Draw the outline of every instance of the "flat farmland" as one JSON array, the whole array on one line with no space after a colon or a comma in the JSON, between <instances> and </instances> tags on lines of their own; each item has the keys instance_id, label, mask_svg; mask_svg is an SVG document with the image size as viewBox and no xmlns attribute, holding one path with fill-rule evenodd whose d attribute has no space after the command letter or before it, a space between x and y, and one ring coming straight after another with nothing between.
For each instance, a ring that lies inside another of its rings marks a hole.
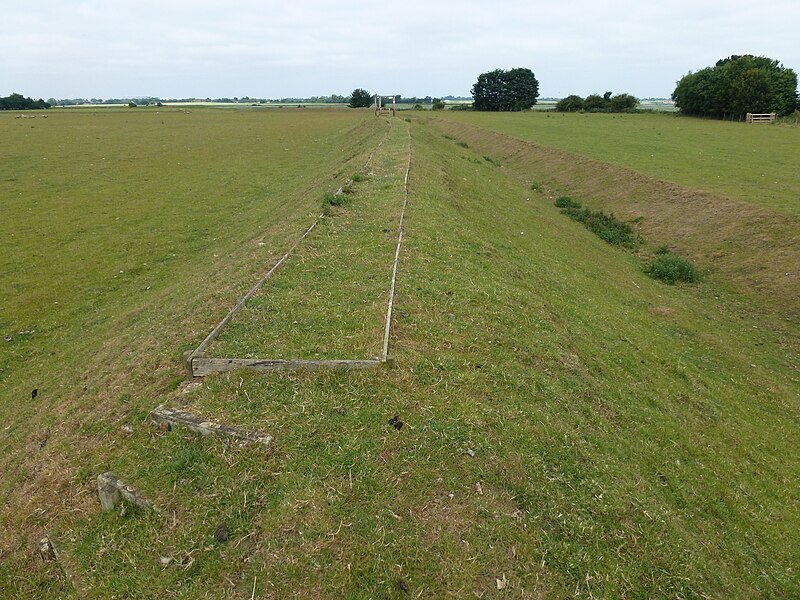
<instances>
[{"instance_id":1,"label":"flat farmland","mask_svg":"<svg viewBox=\"0 0 800 600\"><path fill-rule=\"evenodd\" d=\"M776 248L791 263L793 214L679 185L677 172L663 178L499 132L513 121L547 116L410 113L378 120L368 111L239 110L50 112L47 120L3 118L3 243L3 355L0 507L0 596L27 598L334 598L793 597L798 595L800 438L800 344L791 281L769 264ZM293 244L322 210L322 196L358 173L357 181L209 349L211 355L361 357L378 349L409 141L411 169L390 342L393 367L362 371L233 372L212 374L190 393L181 363L244 292ZM226 438L153 427L147 415L162 402L227 425L274 435L271 452L239 447ZM610 246L552 205L561 193L620 215L644 240L635 251ZM642 265L661 243L700 262L705 277L697 284L669 286L644 274ZM100 512L95 479L111 470L160 507L160 515L126 504L126 511ZM40 560L36 543L47 531L60 543L61 562ZM702 237L726 245L727 254L708 269ZM730 220L731 206L755 211ZM756 286L771 284L779 303ZM321 348L319 330L332 341Z\"/></svg>"}]
</instances>

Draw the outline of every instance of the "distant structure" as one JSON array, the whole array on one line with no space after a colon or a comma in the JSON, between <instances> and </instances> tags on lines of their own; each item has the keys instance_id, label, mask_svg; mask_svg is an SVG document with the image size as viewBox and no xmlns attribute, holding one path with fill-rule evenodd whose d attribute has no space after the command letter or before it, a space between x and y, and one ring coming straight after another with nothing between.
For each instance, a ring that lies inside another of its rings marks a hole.
<instances>
[{"instance_id":1,"label":"distant structure","mask_svg":"<svg viewBox=\"0 0 800 600\"><path fill-rule=\"evenodd\" d=\"M746 123L775 123L778 114L774 113L747 113L746 118Z\"/></svg>"},{"instance_id":2,"label":"distant structure","mask_svg":"<svg viewBox=\"0 0 800 600\"><path fill-rule=\"evenodd\" d=\"M390 112L392 116L396 116L396 101L397 95L385 96L375 93L375 113L376 117L386 113L387 117ZM391 106L387 105L383 103L384 98L391 98Z\"/></svg>"}]
</instances>

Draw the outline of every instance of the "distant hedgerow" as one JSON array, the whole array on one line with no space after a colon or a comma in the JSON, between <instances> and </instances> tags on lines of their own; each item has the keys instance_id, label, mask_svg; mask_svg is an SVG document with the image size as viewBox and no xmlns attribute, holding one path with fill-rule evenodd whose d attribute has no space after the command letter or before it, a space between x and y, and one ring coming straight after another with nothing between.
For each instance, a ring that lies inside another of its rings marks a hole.
<instances>
[{"instance_id":1,"label":"distant hedgerow","mask_svg":"<svg viewBox=\"0 0 800 600\"><path fill-rule=\"evenodd\" d=\"M699 280L699 274L694 264L689 260L669 254L661 254L652 262L646 267L645 272L652 277L671 285L679 282L694 283Z\"/></svg>"}]
</instances>

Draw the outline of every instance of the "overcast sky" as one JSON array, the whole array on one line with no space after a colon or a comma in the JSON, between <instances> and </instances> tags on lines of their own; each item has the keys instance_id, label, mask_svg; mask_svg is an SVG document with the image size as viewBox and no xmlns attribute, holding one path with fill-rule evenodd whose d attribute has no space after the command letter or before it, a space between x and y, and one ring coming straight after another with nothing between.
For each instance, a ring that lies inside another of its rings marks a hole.
<instances>
[{"instance_id":1,"label":"overcast sky","mask_svg":"<svg viewBox=\"0 0 800 600\"><path fill-rule=\"evenodd\" d=\"M657 2L578 0L540 2L533 0L404 0L380 2L376 0L123 0L107 1L37 0L29 2L4 2L0 14L0 96L15 92L38 98L159 96L164 97L301 97L334 93L346 95L356 87L411 96L468 95L479 73L496 68L529 67L536 73L542 97L610 91L631 93L639 97L668 97L681 76L731 54L767 55L800 72L800 0L662 0Z\"/></svg>"}]
</instances>

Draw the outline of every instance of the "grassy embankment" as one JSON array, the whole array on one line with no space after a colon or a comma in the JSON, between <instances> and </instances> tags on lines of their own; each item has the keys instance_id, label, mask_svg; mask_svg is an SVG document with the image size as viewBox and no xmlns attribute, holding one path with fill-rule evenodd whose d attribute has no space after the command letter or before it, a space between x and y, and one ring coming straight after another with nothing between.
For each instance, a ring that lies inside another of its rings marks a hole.
<instances>
[{"instance_id":1,"label":"grassy embankment","mask_svg":"<svg viewBox=\"0 0 800 600\"><path fill-rule=\"evenodd\" d=\"M795 128L770 125L757 125L682 117L672 114L622 114L508 113L504 114L449 112L445 114L449 119L481 126L544 146L561 149L667 181L737 199L800 217L800 180L787 174L800 171L800 153L797 149L800 132Z\"/></svg>"},{"instance_id":2,"label":"grassy embankment","mask_svg":"<svg viewBox=\"0 0 800 600\"><path fill-rule=\"evenodd\" d=\"M799 183L787 175L800 166L800 153L791 150L800 140L800 131L794 128L765 127L654 115L591 115L544 116L537 114L498 115L493 121L481 113L462 115L453 113L431 122L444 133L497 162L502 170L531 188L533 197L546 203L566 193L593 210L603 210L629 222L646 242L638 251L646 260L662 245L695 261L718 288L748 296L747 308L774 313L778 322L796 323L800 315L800 235ZM697 154L719 156L711 162L725 166L724 180L708 172L709 162L697 161ZM755 172L769 174L760 196L749 187ZM700 188L687 187L688 180ZM605 157L599 148L607 148Z\"/></svg>"},{"instance_id":3,"label":"grassy embankment","mask_svg":"<svg viewBox=\"0 0 800 600\"><path fill-rule=\"evenodd\" d=\"M60 444L61 462L74 469L63 507L48 505L68 556L94 598L135 593L153 597L405 597L400 581L412 597L521 596L751 597L796 595L800 518L798 443L797 329L793 322L780 322L713 278L697 286L666 286L643 274L638 256L609 246L529 190L533 180L561 187L543 162L504 160L483 150L501 143L488 132L458 129L471 138L466 149L415 115L411 192L392 346L398 369L369 372L215 376L186 399L191 410L228 422L269 431L276 436L276 450L269 458L177 431L161 436L145 424L147 411L164 397L142 371L134 378L151 389L101 412L90 431L63 432L64 439L81 440L81 456ZM136 484L168 510L167 521L138 513L101 515L91 490L94 476L109 467ZM364 220L381 191L374 177L363 183L329 224L331 244L363 227L381 241L384 214L369 228ZM28 585L9 577L6 584L31 592L59 570L38 564ZM165 365L186 347L171 322L165 320ZM49 517L13 513L12 532L42 526ZM320 298L336 297L337 277L318 281ZM230 540L216 543L213 530L220 522L229 525ZM50 443L32 466L56 459ZM386 423L396 413L407 423L399 433ZM136 425L130 438L118 432L121 421ZM385 156L405 149L389 143ZM34 443L34 429L18 425ZM159 556L175 558L163 568ZM201 327L187 336L199 341Z\"/></svg>"},{"instance_id":4,"label":"grassy embankment","mask_svg":"<svg viewBox=\"0 0 800 600\"><path fill-rule=\"evenodd\" d=\"M0 488L0 580L24 590L50 578L58 569L35 563L34 538L71 517L97 508L89 492L96 465L119 440L119 426L136 410L176 388L184 377L179 358L199 336L200 340L229 307L319 213L321 193L338 188L384 134L380 126L353 113L267 113L195 110L190 113L166 109L147 111L77 110L39 114L36 119L15 119L13 112L0 115L3 144L0 163L0 334L0 421L0 468L4 475Z\"/></svg>"}]
</instances>

